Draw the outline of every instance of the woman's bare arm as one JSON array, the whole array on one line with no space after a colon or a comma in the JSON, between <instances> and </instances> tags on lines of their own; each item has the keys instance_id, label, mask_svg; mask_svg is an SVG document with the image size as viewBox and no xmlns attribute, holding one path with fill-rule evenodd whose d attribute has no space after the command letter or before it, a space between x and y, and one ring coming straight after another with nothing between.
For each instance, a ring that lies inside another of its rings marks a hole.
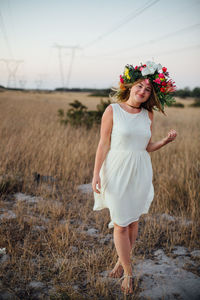
<instances>
[{"instance_id":1,"label":"woman's bare arm","mask_svg":"<svg viewBox=\"0 0 200 300\"><path fill-rule=\"evenodd\" d=\"M152 152L157 150L159 149L170 142L171 142L176 138L177 134L175 130L171 129L166 137L161 140L157 142L151 142L152 138L150 138L149 142L146 149L148 152ZM151 124L150 129L151 127L151 132L152 134L153 120L153 112L149 112L148 110L149 117L151 120Z\"/></svg>"},{"instance_id":2,"label":"woman's bare arm","mask_svg":"<svg viewBox=\"0 0 200 300\"><path fill-rule=\"evenodd\" d=\"M113 123L113 110L111 105L109 105L105 110L102 117L101 121L100 138L96 153L94 168L93 175L93 180L92 182L93 190L98 193L100 192L95 188L97 183L100 189L100 182L99 173L104 160L105 160L108 150L109 152L111 135Z\"/></svg>"}]
</instances>

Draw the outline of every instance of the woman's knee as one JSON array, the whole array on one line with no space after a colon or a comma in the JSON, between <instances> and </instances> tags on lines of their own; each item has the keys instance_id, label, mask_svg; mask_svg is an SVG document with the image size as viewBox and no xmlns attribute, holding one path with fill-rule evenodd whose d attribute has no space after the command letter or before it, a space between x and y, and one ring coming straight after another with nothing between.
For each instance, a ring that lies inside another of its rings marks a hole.
<instances>
[{"instance_id":1,"label":"woman's knee","mask_svg":"<svg viewBox=\"0 0 200 300\"><path fill-rule=\"evenodd\" d=\"M119 233L126 233L128 230L128 226L124 227L118 225L114 223L114 227L115 231L117 231Z\"/></svg>"},{"instance_id":2,"label":"woman's knee","mask_svg":"<svg viewBox=\"0 0 200 300\"><path fill-rule=\"evenodd\" d=\"M136 227L137 225L138 227L138 222L140 221L137 221L133 222L127 226L130 228L131 228L131 229Z\"/></svg>"}]
</instances>

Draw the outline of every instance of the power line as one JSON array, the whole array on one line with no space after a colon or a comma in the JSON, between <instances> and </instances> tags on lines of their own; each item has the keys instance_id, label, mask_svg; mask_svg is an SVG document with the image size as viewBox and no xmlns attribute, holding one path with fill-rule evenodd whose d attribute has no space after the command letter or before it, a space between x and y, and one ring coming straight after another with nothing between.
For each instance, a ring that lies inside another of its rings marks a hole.
<instances>
[{"instance_id":1,"label":"power line","mask_svg":"<svg viewBox=\"0 0 200 300\"><path fill-rule=\"evenodd\" d=\"M89 43L86 44L81 47L86 48L87 48L98 42L104 38L105 37L117 30L126 24L134 19L141 14L146 10L161 0L154 0L153 2L146 5L142 8L135 11L135 10L122 21L109 30L103 34L99 36L95 39Z\"/></svg>"},{"instance_id":2,"label":"power line","mask_svg":"<svg viewBox=\"0 0 200 300\"><path fill-rule=\"evenodd\" d=\"M191 49L195 49L200 47L200 44L195 45L176 49L173 49L169 51L159 52L159 55L175 53L175 52L179 52L186 51ZM124 57L106 57L103 59L113 60L117 60L124 59ZM141 57L141 54L137 54L139 55L136 55L128 57L126 55L126 59L131 59ZM151 57L155 57L155 53L148 53L148 56ZM84 58L89 59L95 59L95 60L98 58L94 57L90 57L84 56Z\"/></svg>"},{"instance_id":3,"label":"power line","mask_svg":"<svg viewBox=\"0 0 200 300\"><path fill-rule=\"evenodd\" d=\"M112 56L119 53L123 53L129 51L135 50L137 48L151 44L159 42L173 36L176 36L183 33L184 32L195 28L200 27L200 24L195 24L190 26L189 26L185 28L178 30L174 32L170 33L167 34L157 38L158 39L153 39L146 42L140 43L128 48L122 49L118 51L113 53L113 52L106 55L112 55Z\"/></svg>"},{"instance_id":4,"label":"power line","mask_svg":"<svg viewBox=\"0 0 200 300\"><path fill-rule=\"evenodd\" d=\"M113 59L113 55L119 54L122 53L129 51L135 50L136 48L140 48L140 47L155 43L173 36L176 36L183 33L183 32L200 27L200 24L195 24L181 29L174 32L170 33L167 34L157 38L158 39L154 39L141 43L140 43L128 48L122 49L116 52L112 52L102 55L97 55L92 57L96 58L99 57L103 57L105 58L109 56L110 54ZM85 55L84 57L86 57Z\"/></svg>"}]
</instances>

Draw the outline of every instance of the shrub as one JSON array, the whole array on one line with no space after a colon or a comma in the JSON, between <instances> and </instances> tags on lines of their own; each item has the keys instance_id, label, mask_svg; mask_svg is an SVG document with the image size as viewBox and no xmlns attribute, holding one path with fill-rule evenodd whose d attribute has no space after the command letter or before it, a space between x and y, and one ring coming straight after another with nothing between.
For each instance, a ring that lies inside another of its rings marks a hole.
<instances>
[{"instance_id":1,"label":"shrub","mask_svg":"<svg viewBox=\"0 0 200 300\"><path fill-rule=\"evenodd\" d=\"M97 90L91 94L90 95L90 96L97 97L109 97L109 95L111 91L111 89L104 89L100 90Z\"/></svg>"},{"instance_id":2,"label":"shrub","mask_svg":"<svg viewBox=\"0 0 200 300\"><path fill-rule=\"evenodd\" d=\"M100 124L102 116L106 108L111 102L109 99L107 102L101 99L99 104L97 106L97 110L92 110L88 111L86 106L82 104L79 100L75 100L75 101L69 104L72 108L69 109L66 113L66 117L64 120L64 111L61 109L58 110L58 115L60 118L60 123L65 125L69 123L72 127L86 126L87 129L91 128L95 123Z\"/></svg>"},{"instance_id":3,"label":"shrub","mask_svg":"<svg viewBox=\"0 0 200 300\"><path fill-rule=\"evenodd\" d=\"M177 103L172 103L171 107L172 106L175 107L179 107L184 108L184 104L183 104L179 102L175 102Z\"/></svg>"}]
</instances>

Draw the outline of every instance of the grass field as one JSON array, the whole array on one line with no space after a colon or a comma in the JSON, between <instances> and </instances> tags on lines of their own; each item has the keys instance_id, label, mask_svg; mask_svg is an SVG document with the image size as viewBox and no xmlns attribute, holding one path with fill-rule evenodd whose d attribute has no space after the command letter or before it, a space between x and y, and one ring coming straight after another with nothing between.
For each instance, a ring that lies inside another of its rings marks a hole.
<instances>
[{"instance_id":1,"label":"grass field","mask_svg":"<svg viewBox=\"0 0 200 300\"><path fill-rule=\"evenodd\" d=\"M91 109L95 109L101 98L89 97L87 93L42 93L5 91L0 93L0 154L1 160L0 171L1 187L0 212L5 215L0 220L0 248L6 248L7 258L1 262L0 275L0 289L8 291L18 299L51 299L115 299L114 287L101 280L99 274L105 270L110 270L117 258L112 239L103 242L104 236L108 237L113 232L107 226L109 222L109 212L105 210L97 212L93 212L93 194L83 194L77 189L78 185L90 183L92 179L96 148L99 140L100 127L96 125L90 130L81 127L77 129L61 125L57 113L58 109L68 110L70 103L77 99ZM154 249L163 248L169 255L174 246L181 245L191 249L199 249L200 233L200 183L200 135L199 108L188 107L193 99L177 100L185 104L185 108L176 108L172 107L166 109L167 117L156 112L153 128L153 141L157 141L165 136L170 129L175 129L178 135L175 141L150 154L151 156L154 174L153 182L155 190L155 196L149 212L150 218L145 220L145 215L141 216L139 223L139 233L133 251L133 258L150 258ZM159 222L153 217L165 213L191 222L181 226L179 222L165 221ZM33 175L34 171L45 176L51 176L52 182L37 185ZM31 201L19 199L19 192L34 197ZM34 292L34 282L40 282L40 296ZM97 235L88 235L88 229L94 228L100 233ZM139 294L140 288L139 283L135 285L135 300ZM192 271L199 275L199 268Z\"/></svg>"}]
</instances>

